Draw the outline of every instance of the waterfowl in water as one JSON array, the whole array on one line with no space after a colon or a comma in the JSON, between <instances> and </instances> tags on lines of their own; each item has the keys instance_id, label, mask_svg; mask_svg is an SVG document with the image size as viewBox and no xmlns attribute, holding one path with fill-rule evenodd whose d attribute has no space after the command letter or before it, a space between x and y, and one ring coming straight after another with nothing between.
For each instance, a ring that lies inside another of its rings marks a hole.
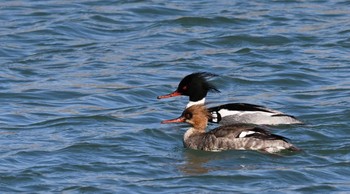
<instances>
[{"instance_id":1,"label":"waterfowl in water","mask_svg":"<svg viewBox=\"0 0 350 194\"><path fill-rule=\"evenodd\" d=\"M205 107L204 105L193 105L185 110L179 118L170 120L163 121L162 123L171 123L186 122L192 125L185 133L183 138L184 146L191 149L209 151L236 150L256 150L269 153L273 153L285 150L297 151L300 150L286 140L288 138L270 133L267 129L257 126L246 124L236 124L218 127L206 133L207 122L211 119L211 115Z\"/></svg>"},{"instance_id":2,"label":"waterfowl in water","mask_svg":"<svg viewBox=\"0 0 350 194\"><path fill-rule=\"evenodd\" d=\"M223 125L233 124L240 123L247 123L261 125L269 125L292 124L302 124L302 122L297 119L293 116L262 106L252 104L244 103L228 103L230 104L219 105L221 106L212 107L208 109L211 115L209 122L216 123ZM218 75L204 72L199 72L197 73L193 73L184 77L180 82L176 90L170 94L156 97L159 99L168 98L178 96L189 96L189 101L186 107L187 108L193 105L201 104L205 104L205 98L209 91L220 92L216 87L208 82L208 78L213 77Z\"/></svg>"}]
</instances>

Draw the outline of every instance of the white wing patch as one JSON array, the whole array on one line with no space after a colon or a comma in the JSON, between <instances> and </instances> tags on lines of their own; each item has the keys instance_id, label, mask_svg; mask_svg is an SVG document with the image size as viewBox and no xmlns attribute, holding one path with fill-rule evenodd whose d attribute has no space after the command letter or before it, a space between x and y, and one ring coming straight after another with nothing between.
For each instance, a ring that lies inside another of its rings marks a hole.
<instances>
[{"instance_id":1,"label":"white wing patch","mask_svg":"<svg viewBox=\"0 0 350 194\"><path fill-rule=\"evenodd\" d=\"M276 111L272 112L258 111L241 111L226 109L222 109L217 112L221 115L221 119L227 122L231 122L242 123L267 124L266 125L287 124L294 124L301 123L301 122L287 115L283 115L275 116L273 116L279 113Z\"/></svg>"},{"instance_id":2,"label":"white wing patch","mask_svg":"<svg viewBox=\"0 0 350 194\"><path fill-rule=\"evenodd\" d=\"M218 122L217 115L217 113L216 112L212 112L212 121L214 122Z\"/></svg>"},{"instance_id":3,"label":"white wing patch","mask_svg":"<svg viewBox=\"0 0 350 194\"><path fill-rule=\"evenodd\" d=\"M244 131L239 134L239 138L242 138L248 136L246 135L250 135L256 133L255 131Z\"/></svg>"},{"instance_id":4,"label":"white wing patch","mask_svg":"<svg viewBox=\"0 0 350 194\"><path fill-rule=\"evenodd\" d=\"M273 113L266 112L260 111L233 111L226 109L220 109L222 110L218 111L220 113L221 117L224 117L234 115L240 116L247 115L252 114L250 115L257 114L269 116L273 115Z\"/></svg>"}]
</instances>

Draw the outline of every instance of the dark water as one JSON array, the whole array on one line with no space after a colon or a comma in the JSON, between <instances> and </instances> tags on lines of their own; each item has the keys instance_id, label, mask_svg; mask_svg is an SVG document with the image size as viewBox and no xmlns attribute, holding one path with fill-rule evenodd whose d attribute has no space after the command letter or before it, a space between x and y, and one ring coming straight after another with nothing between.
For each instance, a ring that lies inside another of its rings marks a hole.
<instances>
[{"instance_id":1,"label":"dark water","mask_svg":"<svg viewBox=\"0 0 350 194\"><path fill-rule=\"evenodd\" d=\"M350 2L345 0L323 1L154 1L39 1L0 1L0 105L0 193L24 192L28 193L47 192L70 193L214 193L231 192L250 193L259 192L268 193L305 192L309 193L350 192L350 78ZM182 137L187 125L161 125L159 121L179 116L188 100L184 97L173 99L157 100L156 96L173 91L183 76L196 71L206 71L219 74L213 81L221 90L221 94L210 94L207 99L210 106L231 102L243 102L260 104L297 116L307 125L275 127L275 133L289 137L295 145L305 150L301 153L274 156L248 151L230 151L215 153L187 150L182 147Z\"/></svg>"}]
</instances>

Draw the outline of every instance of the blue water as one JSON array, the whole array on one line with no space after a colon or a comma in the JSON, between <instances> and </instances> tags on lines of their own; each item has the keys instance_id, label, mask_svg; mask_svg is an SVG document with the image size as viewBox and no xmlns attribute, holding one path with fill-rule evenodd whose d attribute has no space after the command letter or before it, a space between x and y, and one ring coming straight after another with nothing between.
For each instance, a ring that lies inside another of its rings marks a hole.
<instances>
[{"instance_id":1,"label":"blue water","mask_svg":"<svg viewBox=\"0 0 350 194\"><path fill-rule=\"evenodd\" d=\"M0 193L22 192L27 193L133 193L256 193L311 193L350 192L350 108L350 2L343 0L325 1L321 0L307 1L167 1L44 1L21 0L0 2ZM188 100L185 96L157 101L156 96L172 92L183 76L200 70L219 74L211 81L221 90L220 94L209 94L207 101L210 106L233 102L243 102L264 105L298 117L306 125L273 127L273 132L287 137L304 152L277 156L248 151L231 151L212 153L183 149L182 136L188 125L161 125L159 121L179 116Z\"/></svg>"}]
</instances>

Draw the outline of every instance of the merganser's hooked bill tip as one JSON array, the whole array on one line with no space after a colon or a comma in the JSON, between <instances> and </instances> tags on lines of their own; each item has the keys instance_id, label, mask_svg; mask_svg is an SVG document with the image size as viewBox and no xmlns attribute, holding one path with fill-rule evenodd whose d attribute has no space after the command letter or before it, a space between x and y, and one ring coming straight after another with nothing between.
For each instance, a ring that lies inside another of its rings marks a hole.
<instances>
[{"instance_id":1,"label":"merganser's hooked bill tip","mask_svg":"<svg viewBox=\"0 0 350 194\"><path fill-rule=\"evenodd\" d=\"M180 123L185 122L186 119L183 117L179 117L179 118L167 120L162 121L161 124L176 123Z\"/></svg>"},{"instance_id":2,"label":"merganser's hooked bill tip","mask_svg":"<svg viewBox=\"0 0 350 194\"><path fill-rule=\"evenodd\" d=\"M171 93L166 95L158 96L157 99L170 98L171 97L180 96L183 94L181 93L176 90L177 91L175 91Z\"/></svg>"}]
</instances>

